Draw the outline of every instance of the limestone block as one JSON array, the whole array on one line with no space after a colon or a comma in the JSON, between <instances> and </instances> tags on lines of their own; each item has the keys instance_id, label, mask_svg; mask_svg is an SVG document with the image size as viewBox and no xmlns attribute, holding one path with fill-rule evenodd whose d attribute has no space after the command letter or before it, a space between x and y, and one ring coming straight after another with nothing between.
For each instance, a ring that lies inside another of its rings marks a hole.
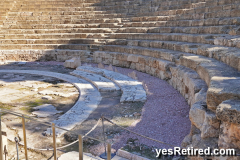
<instances>
[{"instance_id":1,"label":"limestone block","mask_svg":"<svg viewBox=\"0 0 240 160\"><path fill-rule=\"evenodd\" d=\"M211 63L203 63L199 64L199 65L196 70L199 75L207 84L209 87L211 80L214 76L221 77L239 77L240 75L240 74L235 71L230 67L227 65L217 61L213 60L212 61Z\"/></svg>"},{"instance_id":2,"label":"limestone block","mask_svg":"<svg viewBox=\"0 0 240 160\"><path fill-rule=\"evenodd\" d=\"M237 125L240 125L240 100L225 100L227 101L223 101L220 105L219 104L216 110L216 114L218 119L225 122L233 123Z\"/></svg>"},{"instance_id":3,"label":"limestone block","mask_svg":"<svg viewBox=\"0 0 240 160\"><path fill-rule=\"evenodd\" d=\"M146 70L145 69L145 65L144 64L136 63L136 68L138 71L145 72Z\"/></svg>"},{"instance_id":4,"label":"limestone block","mask_svg":"<svg viewBox=\"0 0 240 160\"><path fill-rule=\"evenodd\" d=\"M182 56L180 59L180 63L184 66L185 66L194 70L196 70L196 69L199 64L204 62L205 63L211 63L211 59L210 61L208 58L201 56L195 55L197 56Z\"/></svg>"},{"instance_id":5,"label":"limestone block","mask_svg":"<svg viewBox=\"0 0 240 160\"><path fill-rule=\"evenodd\" d=\"M218 137L219 135L219 129L220 121L218 120L217 119L215 114L209 111L207 111L206 106L207 105L203 102L198 102L194 104L193 104L190 110L189 115L190 120L194 126L196 126L199 130L200 128L201 134L201 138L203 139L211 137Z\"/></svg>"},{"instance_id":6,"label":"limestone block","mask_svg":"<svg viewBox=\"0 0 240 160\"><path fill-rule=\"evenodd\" d=\"M128 55L127 60L128 61L136 63L138 63L138 56L136 55Z\"/></svg>"},{"instance_id":7,"label":"limestone block","mask_svg":"<svg viewBox=\"0 0 240 160\"><path fill-rule=\"evenodd\" d=\"M183 140L181 144L181 147L185 148L186 147L192 143L192 134L191 136L190 134L186 136Z\"/></svg>"},{"instance_id":8,"label":"limestone block","mask_svg":"<svg viewBox=\"0 0 240 160\"><path fill-rule=\"evenodd\" d=\"M205 115L204 123L203 124L201 130L201 138L205 138L212 137L218 137L219 135L219 133L220 121L219 121L214 113L210 113L208 111Z\"/></svg>"},{"instance_id":9,"label":"limestone block","mask_svg":"<svg viewBox=\"0 0 240 160\"><path fill-rule=\"evenodd\" d=\"M195 134L197 135L193 135L192 138L192 142L191 146L194 148L198 148L203 149L210 147L211 148L217 148L217 142L218 138L212 138L202 139L200 134Z\"/></svg>"},{"instance_id":10,"label":"limestone block","mask_svg":"<svg viewBox=\"0 0 240 160\"><path fill-rule=\"evenodd\" d=\"M193 105L190 110L189 115L190 120L194 126L195 125L198 129L202 129L201 128L204 122L205 118L206 108L206 104L201 102L200 102L193 104Z\"/></svg>"},{"instance_id":11,"label":"limestone block","mask_svg":"<svg viewBox=\"0 0 240 160\"><path fill-rule=\"evenodd\" d=\"M240 125L234 124L235 123L222 122L220 126L221 133L220 131L220 133L218 142L219 148L227 149L230 148L240 148Z\"/></svg>"},{"instance_id":12,"label":"limestone block","mask_svg":"<svg viewBox=\"0 0 240 160\"><path fill-rule=\"evenodd\" d=\"M213 77L210 84L207 94L207 101L208 109L209 109L215 112L216 109L218 105L222 103L223 101L231 99L240 99L240 77Z\"/></svg>"},{"instance_id":13,"label":"limestone block","mask_svg":"<svg viewBox=\"0 0 240 160\"><path fill-rule=\"evenodd\" d=\"M195 99L194 97L195 101L196 102L200 102L198 101L206 102L207 91L208 89L209 88L206 87L202 88L199 92L195 94Z\"/></svg>"},{"instance_id":14,"label":"limestone block","mask_svg":"<svg viewBox=\"0 0 240 160\"><path fill-rule=\"evenodd\" d=\"M118 66L119 66L119 60L117 60L113 59L113 65Z\"/></svg>"},{"instance_id":15,"label":"limestone block","mask_svg":"<svg viewBox=\"0 0 240 160\"><path fill-rule=\"evenodd\" d=\"M69 60L67 60L64 62L64 66L68 68L78 68L76 67L81 66L81 59L79 58L73 58Z\"/></svg>"}]
</instances>

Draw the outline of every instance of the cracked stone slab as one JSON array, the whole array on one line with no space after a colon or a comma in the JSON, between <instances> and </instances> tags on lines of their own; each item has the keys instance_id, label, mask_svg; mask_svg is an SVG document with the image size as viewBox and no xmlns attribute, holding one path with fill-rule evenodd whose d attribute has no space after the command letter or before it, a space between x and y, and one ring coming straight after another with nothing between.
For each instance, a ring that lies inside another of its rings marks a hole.
<instances>
[{"instance_id":1,"label":"cracked stone slab","mask_svg":"<svg viewBox=\"0 0 240 160\"><path fill-rule=\"evenodd\" d=\"M74 70L76 71L71 72L72 75L82 78L90 82L95 85L98 89L100 91L116 91L121 89L114 83L110 80L100 75L92 73L82 71L78 70Z\"/></svg>"},{"instance_id":2,"label":"cracked stone slab","mask_svg":"<svg viewBox=\"0 0 240 160\"><path fill-rule=\"evenodd\" d=\"M43 104L45 105L41 105L33 108L35 109L33 110L38 110L33 112L31 113L38 116L36 117L43 118L47 117L60 113L62 113L62 111L57 111L55 107L53 105L49 104Z\"/></svg>"},{"instance_id":3,"label":"cracked stone slab","mask_svg":"<svg viewBox=\"0 0 240 160\"><path fill-rule=\"evenodd\" d=\"M146 101L146 93L141 82L140 82L122 74L104 69L97 68L86 66L79 66L77 69L77 70L87 72L101 75L111 80L115 83L120 87L122 91L122 95L120 101L121 102L133 102L140 101L142 102Z\"/></svg>"},{"instance_id":4,"label":"cracked stone slab","mask_svg":"<svg viewBox=\"0 0 240 160\"><path fill-rule=\"evenodd\" d=\"M73 84L78 90L81 94L78 99L74 106L64 114L57 119L52 122L57 126L68 130L69 130L80 124L90 115L92 111L96 109L101 100L101 96L98 90L92 84L85 80L70 75L53 72L44 71L30 70L0 70L0 73L13 73L32 74L39 75L57 78L68 82ZM56 134L59 136L65 133L67 131L56 129ZM51 127L47 129L46 134L51 134Z\"/></svg>"}]
</instances>

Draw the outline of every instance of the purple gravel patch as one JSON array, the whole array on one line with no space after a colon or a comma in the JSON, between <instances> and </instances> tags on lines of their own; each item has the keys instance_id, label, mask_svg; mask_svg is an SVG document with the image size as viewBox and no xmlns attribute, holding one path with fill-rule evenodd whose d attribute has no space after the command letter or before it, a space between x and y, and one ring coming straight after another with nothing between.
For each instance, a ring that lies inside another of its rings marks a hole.
<instances>
[{"instance_id":1,"label":"purple gravel patch","mask_svg":"<svg viewBox=\"0 0 240 160\"><path fill-rule=\"evenodd\" d=\"M147 87L150 94L147 95L147 100L143 107L142 114L141 118L129 127L127 128L140 134L150 137L154 139L168 143L174 146L181 146L181 143L185 136L189 133L191 124L188 116L190 107L189 106L184 98L181 94L165 81L158 78L142 72L135 71L137 75L139 81L143 82L144 81ZM145 138L140 137L133 134L124 132L118 137L114 137L118 139L117 143L113 144L113 148L118 149L124 146L129 138L138 138L139 142L148 146L153 146L159 148L173 148L167 145L152 141ZM119 73L126 75L135 70L124 68L116 67ZM97 67L96 63L91 66Z\"/></svg>"}]
</instances>

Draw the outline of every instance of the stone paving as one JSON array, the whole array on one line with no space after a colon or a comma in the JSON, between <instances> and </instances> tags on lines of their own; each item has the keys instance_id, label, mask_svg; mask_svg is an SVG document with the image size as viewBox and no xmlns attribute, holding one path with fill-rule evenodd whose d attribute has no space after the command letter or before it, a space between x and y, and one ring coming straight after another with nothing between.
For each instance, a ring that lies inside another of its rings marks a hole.
<instances>
[{"instance_id":1,"label":"stone paving","mask_svg":"<svg viewBox=\"0 0 240 160\"><path fill-rule=\"evenodd\" d=\"M139 82L129 77L116 72L111 71L103 69L90 67L88 66L81 66L76 69L78 70L88 72L101 75L113 81L114 82L121 88L122 92L122 96L120 102L135 102L139 101L143 102L146 101L146 93L141 82Z\"/></svg>"},{"instance_id":2,"label":"stone paving","mask_svg":"<svg viewBox=\"0 0 240 160\"><path fill-rule=\"evenodd\" d=\"M81 94L78 100L74 106L67 112L56 120L52 121L57 126L61 127L65 129L70 130L75 126L79 124L85 120L93 110L97 107L101 100L101 96L97 89L91 84L85 80L69 75L59 73L43 71L29 70L0 70L1 73L18 73L35 74L39 75L48 76L61 79L71 83L78 88L81 93ZM66 131L56 129L56 132L58 136L62 135ZM46 132L46 134L51 134L51 129L49 128Z\"/></svg>"}]
</instances>

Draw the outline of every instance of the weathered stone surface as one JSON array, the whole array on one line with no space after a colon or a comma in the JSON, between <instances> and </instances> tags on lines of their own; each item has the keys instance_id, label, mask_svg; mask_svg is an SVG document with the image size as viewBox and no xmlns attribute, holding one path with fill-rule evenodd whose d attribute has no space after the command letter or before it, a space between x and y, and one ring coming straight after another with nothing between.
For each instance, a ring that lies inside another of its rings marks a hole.
<instances>
[{"instance_id":1,"label":"weathered stone surface","mask_svg":"<svg viewBox=\"0 0 240 160\"><path fill-rule=\"evenodd\" d=\"M193 125L200 129L201 133L201 138L203 139L211 137L218 137L219 135L219 129L220 121L218 120L217 119L215 114L209 111L207 111L207 108L206 103L200 102L196 102L191 108L189 113L189 117Z\"/></svg>"},{"instance_id":2,"label":"weathered stone surface","mask_svg":"<svg viewBox=\"0 0 240 160\"><path fill-rule=\"evenodd\" d=\"M210 112L206 112L204 122L201 128L201 138L205 139L206 138L213 137L217 137L219 136L219 132L220 122L217 118L215 114Z\"/></svg>"},{"instance_id":3,"label":"weathered stone surface","mask_svg":"<svg viewBox=\"0 0 240 160\"><path fill-rule=\"evenodd\" d=\"M212 59L211 58L211 63L203 63L199 64L196 70L199 75L207 84L210 88L210 83L212 82L212 78L215 77L240 77L240 74L227 65Z\"/></svg>"},{"instance_id":4,"label":"weathered stone surface","mask_svg":"<svg viewBox=\"0 0 240 160\"><path fill-rule=\"evenodd\" d=\"M240 77L213 77L211 80L211 81L207 94L207 101L208 109L209 109L215 112L216 109L218 105L222 103L223 101L231 99L240 99Z\"/></svg>"},{"instance_id":5,"label":"weathered stone surface","mask_svg":"<svg viewBox=\"0 0 240 160\"><path fill-rule=\"evenodd\" d=\"M122 91L122 95L120 101L121 102L126 102L143 101L143 103L146 99L146 93L142 85L142 83L135 80L129 77L116 72L111 71L103 69L90 67L82 66L78 67L77 70L93 73L101 75L111 80L117 84L121 89Z\"/></svg>"},{"instance_id":6,"label":"weathered stone surface","mask_svg":"<svg viewBox=\"0 0 240 160\"><path fill-rule=\"evenodd\" d=\"M127 61L133 62L137 63L138 61L138 57L140 57L136 55L132 55L132 54L128 56Z\"/></svg>"},{"instance_id":7,"label":"weathered stone surface","mask_svg":"<svg viewBox=\"0 0 240 160\"><path fill-rule=\"evenodd\" d=\"M200 134L195 134L197 135L193 135L192 138L192 144L189 146L187 147L191 147L190 146L194 148L205 149L209 147L212 148L218 148L218 138L210 138L202 139Z\"/></svg>"},{"instance_id":8,"label":"weathered stone surface","mask_svg":"<svg viewBox=\"0 0 240 160\"><path fill-rule=\"evenodd\" d=\"M60 113L62 113L62 111L57 111L55 107L53 105L49 104L45 104L40 106L34 107L34 110L38 110L33 112L31 113L38 116L36 117L43 118L47 117Z\"/></svg>"},{"instance_id":9,"label":"weathered stone surface","mask_svg":"<svg viewBox=\"0 0 240 160\"><path fill-rule=\"evenodd\" d=\"M95 85L98 89L100 91L116 91L121 89L114 83L110 80L100 75L92 73L82 71L78 70L74 70L76 71L71 72L72 75L82 78L90 82Z\"/></svg>"},{"instance_id":10,"label":"weathered stone surface","mask_svg":"<svg viewBox=\"0 0 240 160\"><path fill-rule=\"evenodd\" d=\"M239 125L232 123L226 122L222 122L220 126L220 130L221 130L218 142L219 148L227 149L230 148L240 148L240 125Z\"/></svg>"},{"instance_id":11,"label":"weathered stone surface","mask_svg":"<svg viewBox=\"0 0 240 160\"><path fill-rule=\"evenodd\" d=\"M190 110L189 115L190 120L194 126L195 125L198 129L202 129L201 128L204 122L206 111L206 104L199 102L197 103L196 103L193 105L192 106Z\"/></svg>"},{"instance_id":12,"label":"weathered stone surface","mask_svg":"<svg viewBox=\"0 0 240 160\"><path fill-rule=\"evenodd\" d=\"M185 148L192 143L192 134L191 136L190 134L186 136L183 140L181 144L181 147Z\"/></svg>"},{"instance_id":13,"label":"weathered stone surface","mask_svg":"<svg viewBox=\"0 0 240 160\"><path fill-rule=\"evenodd\" d=\"M218 106L216 110L216 114L218 119L225 122L233 123L237 125L240 125L240 100L228 100L224 101L220 104Z\"/></svg>"},{"instance_id":14,"label":"weathered stone surface","mask_svg":"<svg viewBox=\"0 0 240 160\"><path fill-rule=\"evenodd\" d=\"M203 88L199 91L199 92L195 94L195 102L200 102L198 101L206 102L207 91L208 89L209 88L205 87Z\"/></svg>"},{"instance_id":15,"label":"weathered stone surface","mask_svg":"<svg viewBox=\"0 0 240 160\"><path fill-rule=\"evenodd\" d=\"M79 58L75 58L77 57L70 59L71 60L67 60L64 62L64 66L67 68L78 68L76 67L81 66L81 59Z\"/></svg>"},{"instance_id":16,"label":"weathered stone surface","mask_svg":"<svg viewBox=\"0 0 240 160\"><path fill-rule=\"evenodd\" d=\"M203 88L207 88L207 87L206 83L202 80L200 78L198 74L194 71L190 69L180 65L176 66L170 66L171 76L172 74L171 80L170 78L169 82L175 89L179 90L182 95L188 100L188 103L190 106L196 102L197 102L195 98L196 97L195 95Z\"/></svg>"}]
</instances>

